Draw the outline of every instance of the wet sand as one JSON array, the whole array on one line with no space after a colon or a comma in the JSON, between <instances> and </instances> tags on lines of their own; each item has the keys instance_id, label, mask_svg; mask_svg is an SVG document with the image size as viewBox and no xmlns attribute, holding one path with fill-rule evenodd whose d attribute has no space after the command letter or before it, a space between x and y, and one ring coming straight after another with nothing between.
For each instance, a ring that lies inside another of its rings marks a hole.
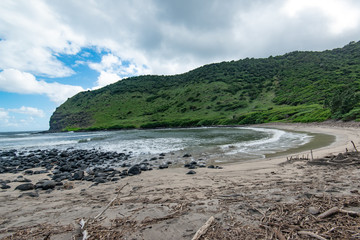
<instances>
[{"instance_id":1,"label":"wet sand","mask_svg":"<svg viewBox=\"0 0 360 240\"><path fill-rule=\"evenodd\" d=\"M199 168L194 170L197 174L187 175L189 169L181 168L173 168L144 172L140 175L129 177L116 182L110 182L95 186L86 181L74 181L67 184L66 189L50 191L39 191L37 197L21 196L24 192L14 190L17 183L10 183L10 189L0 191L0 239L75 239L82 236L79 223L82 218L86 220L93 219L117 196L108 209L95 221L89 221L85 227L91 239L192 239L196 232L212 215L216 218L209 230L206 237L236 239L277 239L275 235L276 231L267 229L268 225L262 226L269 219L276 222L275 210L279 208L282 221L290 221L283 209L293 209L308 202L316 207L322 212L334 204L344 203L346 199L359 200L360 174L359 165L335 167L308 165L306 160L285 164L287 157L298 155L308 155L309 151L238 163L224 164L222 169ZM345 124L332 122L320 124L265 124L260 126L290 130L334 135L336 139L331 145L313 150L314 158L333 155L353 149L352 141L360 147L360 132L358 123ZM321 236L337 239L339 233L335 229L331 231L318 232ZM0 179L14 180L19 174L1 174ZM25 176L34 182L47 177L46 175ZM291 239L312 239L302 236L294 230ZM360 213L360 207L353 203L352 210ZM299 228L309 230L307 226L299 224ZM354 237L360 230L354 228ZM289 233L278 227L285 235ZM353 221L357 224L358 218ZM309 221L313 218L309 215ZM301 209L296 211L300 214Z\"/></svg>"}]
</instances>

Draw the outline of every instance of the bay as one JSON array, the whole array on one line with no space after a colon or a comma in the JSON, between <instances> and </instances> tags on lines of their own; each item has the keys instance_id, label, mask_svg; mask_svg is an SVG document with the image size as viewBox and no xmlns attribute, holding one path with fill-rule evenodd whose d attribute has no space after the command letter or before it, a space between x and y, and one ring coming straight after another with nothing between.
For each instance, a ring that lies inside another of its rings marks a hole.
<instances>
[{"instance_id":1,"label":"bay","mask_svg":"<svg viewBox=\"0 0 360 240\"><path fill-rule=\"evenodd\" d=\"M130 153L134 162L157 156L162 153L167 155L172 161L182 163L183 161L182 156L186 153L190 154L194 160L202 159L207 162L234 162L244 160L264 158L267 155L287 151L307 144L315 137L306 133L290 132L276 129L245 127L206 127L202 128L170 129L136 130L109 131L91 132L38 133L34 132L22 132L0 133L0 150L5 150L14 149L21 150L50 149L54 148L64 150L69 148L80 149L97 149L103 151L112 151Z\"/></svg>"}]
</instances>

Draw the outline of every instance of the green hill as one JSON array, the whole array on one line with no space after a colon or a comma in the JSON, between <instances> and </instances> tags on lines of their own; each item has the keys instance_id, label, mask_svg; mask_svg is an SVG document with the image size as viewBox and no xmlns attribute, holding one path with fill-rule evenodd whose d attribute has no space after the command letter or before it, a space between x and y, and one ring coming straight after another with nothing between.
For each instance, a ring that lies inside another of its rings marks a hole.
<instances>
[{"instance_id":1,"label":"green hill","mask_svg":"<svg viewBox=\"0 0 360 240\"><path fill-rule=\"evenodd\" d=\"M50 120L50 131L115 129L134 128L177 127L219 125L246 124L278 121L297 122L306 122L323 121L329 119L360 120L360 42L352 42L342 48L320 52L302 52L298 51L279 56L260 59L247 59L206 65L183 74L168 76L159 76L149 75L128 78L94 91L82 92L69 99L54 112Z\"/></svg>"}]
</instances>

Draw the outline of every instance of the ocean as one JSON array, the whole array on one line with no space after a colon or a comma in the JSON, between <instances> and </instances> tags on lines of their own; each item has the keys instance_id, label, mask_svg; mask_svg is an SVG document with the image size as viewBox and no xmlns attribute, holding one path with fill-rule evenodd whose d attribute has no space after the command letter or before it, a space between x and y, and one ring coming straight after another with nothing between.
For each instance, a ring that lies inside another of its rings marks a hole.
<instances>
[{"instance_id":1,"label":"ocean","mask_svg":"<svg viewBox=\"0 0 360 240\"><path fill-rule=\"evenodd\" d=\"M18 132L0 133L0 150L8 150L13 149L24 151L54 149L64 150L69 149L94 149L104 151L113 151L126 153L132 155L132 161L136 162L163 154L169 155L174 162L181 162L182 156L186 153L192 156L194 160L202 159L207 162L235 162L239 161L263 158L267 155L287 151L304 145L310 142L313 136L305 133L291 132L275 129L248 127L205 127L201 128L167 129L139 130L104 131L94 132L75 132L53 133L23 132Z\"/></svg>"}]
</instances>

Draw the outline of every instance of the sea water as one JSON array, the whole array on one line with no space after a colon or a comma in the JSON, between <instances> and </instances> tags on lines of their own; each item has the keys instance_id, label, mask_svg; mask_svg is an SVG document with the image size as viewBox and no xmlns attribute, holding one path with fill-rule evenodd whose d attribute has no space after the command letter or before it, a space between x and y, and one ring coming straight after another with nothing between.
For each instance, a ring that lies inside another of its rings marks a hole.
<instances>
[{"instance_id":1,"label":"sea water","mask_svg":"<svg viewBox=\"0 0 360 240\"><path fill-rule=\"evenodd\" d=\"M62 150L71 148L80 149L97 149L103 151L113 151L130 153L135 162L143 159L153 157L163 153L173 158L180 158L185 152L191 155L195 158L201 158L207 160L211 159L217 162L231 162L243 160L264 158L268 154L281 152L289 149L296 148L310 142L313 136L303 133L291 132L275 129L247 127L205 127L201 128L167 129L139 130L105 131L93 132L75 132L53 133L20 132L0 133L0 150L7 150L11 149L24 150L50 149L55 148Z\"/></svg>"}]
</instances>

